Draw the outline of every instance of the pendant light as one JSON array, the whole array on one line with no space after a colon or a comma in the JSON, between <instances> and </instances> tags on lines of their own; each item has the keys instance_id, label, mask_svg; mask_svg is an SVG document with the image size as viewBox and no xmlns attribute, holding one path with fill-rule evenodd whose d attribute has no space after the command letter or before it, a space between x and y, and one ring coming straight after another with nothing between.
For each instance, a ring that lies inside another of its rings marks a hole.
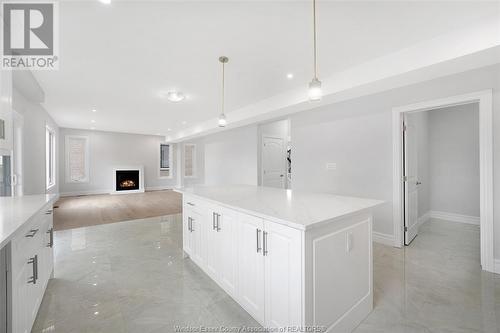
<instances>
[{"instance_id":1,"label":"pendant light","mask_svg":"<svg viewBox=\"0 0 500 333\"><path fill-rule=\"evenodd\" d=\"M314 76L312 80L309 84L308 97L310 101L320 101L322 97L321 81L317 78L317 43L316 38L317 40L316 33L316 0L313 0L313 36L314 58Z\"/></svg>"},{"instance_id":2,"label":"pendant light","mask_svg":"<svg viewBox=\"0 0 500 333\"><path fill-rule=\"evenodd\" d=\"M222 57L219 57L219 61L222 65L222 108L221 113L219 117L218 122L219 127L224 127L227 125L227 121L224 110L225 108L225 64L229 61L228 57L224 56L220 56Z\"/></svg>"}]
</instances>

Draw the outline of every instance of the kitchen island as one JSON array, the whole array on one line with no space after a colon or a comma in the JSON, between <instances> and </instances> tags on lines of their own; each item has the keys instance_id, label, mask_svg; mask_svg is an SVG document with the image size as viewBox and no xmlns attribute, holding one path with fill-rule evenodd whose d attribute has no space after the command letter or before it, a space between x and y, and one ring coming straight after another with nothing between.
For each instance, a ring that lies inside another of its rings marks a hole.
<instances>
[{"instance_id":1,"label":"kitchen island","mask_svg":"<svg viewBox=\"0 0 500 333\"><path fill-rule=\"evenodd\" d=\"M53 273L53 205L58 196L42 194L44 195L31 195L16 197L0 197L0 270L7 273L0 276L0 332L16 333L21 332L31 332L32 327L49 280Z\"/></svg>"},{"instance_id":2,"label":"kitchen island","mask_svg":"<svg viewBox=\"0 0 500 333\"><path fill-rule=\"evenodd\" d=\"M339 196L322 193L308 193L289 190L243 185L226 186L199 186L176 190L183 194L183 249L188 256L264 327L290 332L306 327L331 332L350 332L366 317L373 307L372 260L372 208L383 203L377 200Z\"/></svg>"}]
</instances>

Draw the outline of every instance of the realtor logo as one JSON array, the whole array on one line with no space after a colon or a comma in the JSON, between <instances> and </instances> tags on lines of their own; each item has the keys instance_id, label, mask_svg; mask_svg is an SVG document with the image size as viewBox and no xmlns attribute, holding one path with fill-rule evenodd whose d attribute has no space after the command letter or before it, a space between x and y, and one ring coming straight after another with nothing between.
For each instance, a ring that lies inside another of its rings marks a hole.
<instances>
[{"instance_id":1,"label":"realtor logo","mask_svg":"<svg viewBox=\"0 0 500 333\"><path fill-rule=\"evenodd\" d=\"M3 31L2 36L2 69L42 69L46 70L57 69L58 65L57 46L58 29L57 20L57 3L53 2L35 2L31 3L23 2L2 2Z\"/></svg>"}]
</instances>

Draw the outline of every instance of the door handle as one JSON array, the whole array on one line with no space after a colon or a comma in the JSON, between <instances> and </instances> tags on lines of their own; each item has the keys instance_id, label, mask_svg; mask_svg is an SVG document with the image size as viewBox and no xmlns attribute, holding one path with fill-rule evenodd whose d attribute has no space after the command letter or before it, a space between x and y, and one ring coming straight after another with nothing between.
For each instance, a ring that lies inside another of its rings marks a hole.
<instances>
[{"instance_id":1,"label":"door handle","mask_svg":"<svg viewBox=\"0 0 500 333\"><path fill-rule=\"evenodd\" d=\"M217 221L216 226L216 231L219 232L221 230L220 225L220 217L221 215L217 213L216 216Z\"/></svg>"},{"instance_id":2,"label":"door handle","mask_svg":"<svg viewBox=\"0 0 500 333\"><path fill-rule=\"evenodd\" d=\"M49 234L49 243L47 244L47 248L48 247L52 248L54 243L53 240L53 227L47 231L47 234Z\"/></svg>"},{"instance_id":3,"label":"door handle","mask_svg":"<svg viewBox=\"0 0 500 333\"><path fill-rule=\"evenodd\" d=\"M190 218L191 224L191 230L189 231L194 232L195 230L193 226L193 221L196 219Z\"/></svg>"},{"instance_id":4,"label":"door handle","mask_svg":"<svg viewBox=\"0 0 500 333\"><path fill-rule=\"evenodd\" d=\"M262 249L260 245L260 236L261 230L257 228L256 231L256 252L259 253Z\"/></svg>"},{"instance_id":5,"label":"door handle","mask_svg":"<svg viewBox=\"0 0 500 333\"><path fill-rule=\"evenodd\" d=\"M36 282L38 278L38 258L36 254L33 258L32 256L28 261L29 262L27 263L32 265L32 276L28 281L28 283L36 284Z\"/></svg>"},{"instance_id":6,"label":"door handle","mask_svg":"<svg viewBox=\"0 0 500 333\"><path fill-rule=\"evenodd\" d=\"M263 231L263 256L267 256L268 255L267 240L267 236L269 234L265 231Z\"/></svg>"},{"instance_id":7,"label":"door handle","mask_svg":"<svg viewBox=\"0 0 500 333\"><path fill-rule=\"evenodd\" d=\"M213 213L213 230L216 230L216 220L215 222L216 217L216 213L214 211Z\"/></svg>"},{"instance_id":8,"label":"door handle","mask_svg":"<svg viewBox=\"0 0 500 333\"><path fill-rule=\"evenodd\" d=\"M191 233L192 231L192 218L190 217L188 217L188 229Z\"/></svg>"}]
</instances>

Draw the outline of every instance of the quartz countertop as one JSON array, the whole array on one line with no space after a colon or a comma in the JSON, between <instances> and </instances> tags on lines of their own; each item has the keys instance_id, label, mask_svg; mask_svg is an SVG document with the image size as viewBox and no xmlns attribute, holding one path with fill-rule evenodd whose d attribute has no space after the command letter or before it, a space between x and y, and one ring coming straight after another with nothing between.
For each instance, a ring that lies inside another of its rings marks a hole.
<instances>
[{"instance_id":1,"label":"quartz countertop","mask_svg":"<svg viewBox=\"0 0 500 333\"><path fill-rule=\"evenodd\" d=\"M57 196L53 194L45 194L41 195L31 195L15 197L0 197L0 248L2 248L15 236L17 231L46 205L52 201L52 202L56 200Z\"/></svg>"},{"instance_id":2,"label":"quartz countertop","mask_svg":"<svg viewBox=\"0 0 500 333\"><path fill-rule=\"evenodd\" d=\"M383 201L371 199L342 196L325 193L314 193L274 188L248 185L231 185L227 186L198 186L176 189L180 193L201 198L235 210L300 229L305 230L333 220L357 213L361 211L370 209L383 203Z\"/></svg>"}]
</instances>

